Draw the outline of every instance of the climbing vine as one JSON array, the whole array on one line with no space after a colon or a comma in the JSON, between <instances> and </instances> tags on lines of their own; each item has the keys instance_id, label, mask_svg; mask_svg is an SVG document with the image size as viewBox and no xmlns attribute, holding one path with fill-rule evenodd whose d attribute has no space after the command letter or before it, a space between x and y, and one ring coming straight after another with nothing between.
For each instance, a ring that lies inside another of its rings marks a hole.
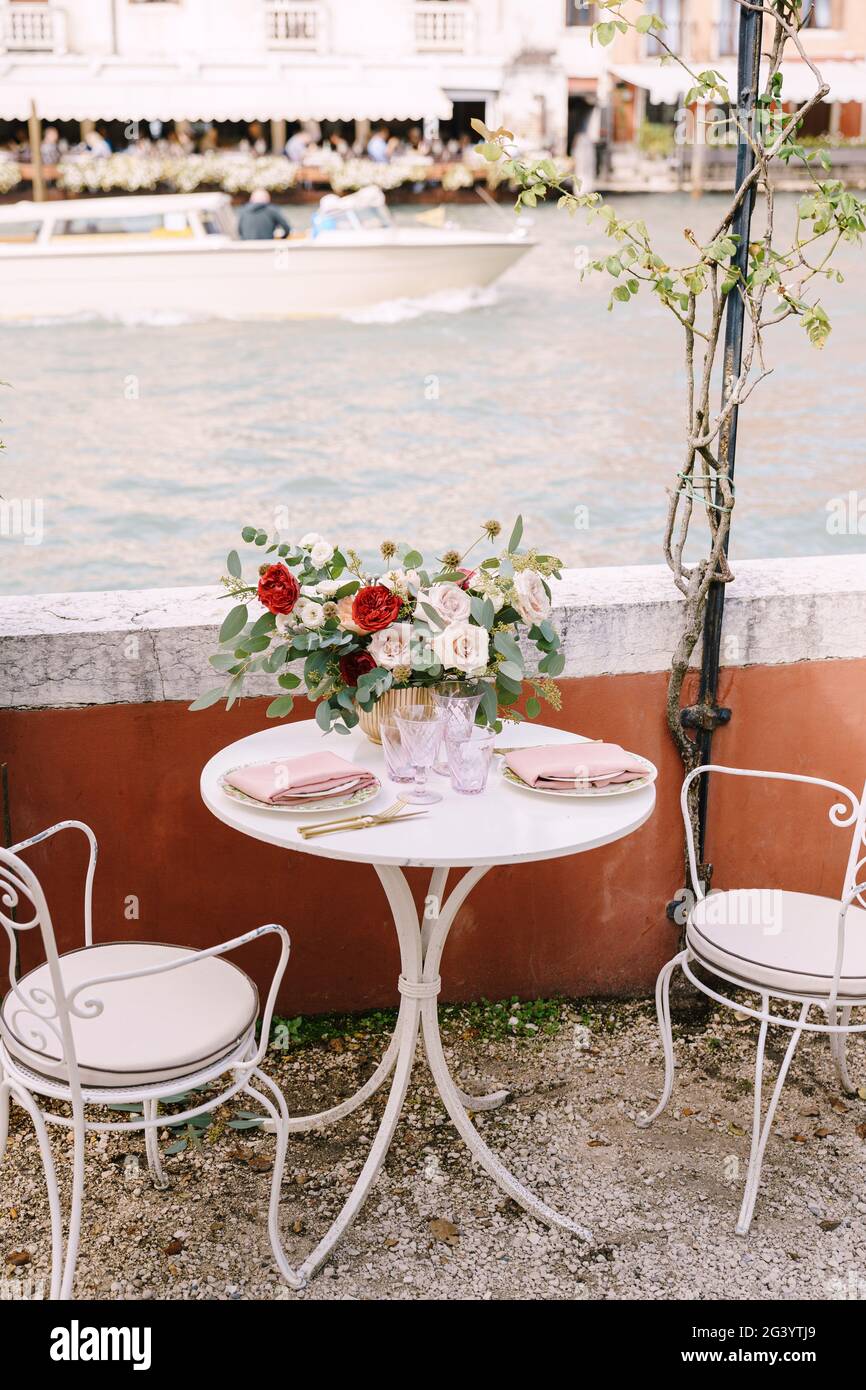
<instances>
[{"instance_id":1,"label":"climbing vine","mask_svg":"<svg viewBox=\"0 0 866 1390\"><path fill-rule=\"evenodd\" d=\"M667 42L664 22L640 0L610 0L597 6L602 18L592 28L593 41L605 46L630 29L655 41L662 62L679 64L689 80L682 105L704 122L725 120L752 152L753 163L705 242L684 228L687 255L678 266L660 254L644 220L623 220L597 193L584 193L563 179L550 159L523 161L516 152L513 133L472 122L483 139L481 153L517 184L517 210L555 195L561 208L572 214L580 211L600 224L611 247L581 273L606 275L611 283L609 309L627 305L641 293L649 293L680 324L687 378L684 426L675 478L669 487L663 538L663 556L683 597L681 630L672 658L666 709L668 728L687 772L699 762L698 744L683 726L683 685L702 632L711 585L732 581L727 545L735 499L730 460L732 430L738 411L772 371L766 353L767 331L788 319L797 319L814 349L824 347L832 327L820 295L827 281L843 281L832 259L841 242L859 242L866 225L866 205L833 176L827 152L806 148L799 136L809 111L828 96L830 89L804 47L803 32L810 22L813 0L736 0L742 9L764 16L764 42L758 96L754 107L732 102L723 74L713 69L695 71ZM809 183L798 203L793 235L783 237L776 216L776 169L801 165ZM814 77L814 91L795 109L786 112L782 65L786 54L796 53ZM740 366L725 351L725 312L732 295L740 297L745 322ZM758 234L742 247L734 227L746 198L754 199L760 213ZM723 383L720 405L714 403L719 372ZM697 801L690 808L697 828Z\"/></svg>"}]
</instances>

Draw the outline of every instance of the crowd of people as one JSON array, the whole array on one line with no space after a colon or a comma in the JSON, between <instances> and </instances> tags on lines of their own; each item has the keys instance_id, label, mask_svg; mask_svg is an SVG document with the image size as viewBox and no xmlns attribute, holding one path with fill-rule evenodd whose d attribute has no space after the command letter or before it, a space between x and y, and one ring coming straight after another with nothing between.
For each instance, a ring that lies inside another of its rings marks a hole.
<instances>
[{"instance_id":1,"label":"crowd of people","mask_svg":"<svg viewBox=\"0 0 866 1390\"><path fill-rule=\"evenodd\" d=\"M43 131L40 154L43 166L55 166L64 156L100 158L116 152L137 154L184 155L214 151L265 154L271 153L271 143L261 122L251 121L242 134L232 130L229 141L214 122L128 122L120 139L103 124L84 128L78 141L67 139L53 124ZM282 152L292 164L307 165L365 157L378 164L413 158L440 164L465 160L476 142L468 132L455 136L428 134L417 124L397 133L384 123L362 131L350 139L340 126L325 132L317 121L308 121L290 134ZM33 163L28 132L22 126L0 146L1 154L24 164Z\"/></svg>"}]
</instances>

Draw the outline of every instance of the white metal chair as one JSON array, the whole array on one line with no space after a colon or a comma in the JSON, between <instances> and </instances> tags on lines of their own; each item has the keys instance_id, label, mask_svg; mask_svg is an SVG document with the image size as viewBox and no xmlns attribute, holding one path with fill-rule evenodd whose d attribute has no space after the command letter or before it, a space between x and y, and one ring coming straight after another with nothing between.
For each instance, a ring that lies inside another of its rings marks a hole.
<instances>
[{"instance_id":1,"label":"white metal chair","mask_svg":"<svg viewBox=\"0 0 866 1390\"><path fill-rule=\"evenodd\" d=\"M289 938L283 927L270 923L206 950L143 942L92 943L92 889L98 847L92 830L80 821L64 821L0 853L0 920L10 942L9 989L0 1009L0 1160L7 1146L10 1100L16 1101L32 1119L45 1171L52 1227L51 1299L71 1297L79 1242L85 1169L84 1148L86 1131L144 1131L147 1162L157 1187L167 1185L158 1143L160 1101L224 1080L219 1093L170 1117L172 1125L184 1123L243 1092L255 1098L274 1124L277 1148L270 1193L268 1229L275 1260L285 1280L295 1289L303 1284L287 1262L279 1236L278 1207L288 1136L288 1113L282 1093L259 1067L267 1048L274 1005L290 951ZM82 831L91 846L84 893L84 946L60 956L43 888L19 853L67 828ZM260 1000L254 983L241 969L220 957L266 934L279 937L280 953L262 1017L260 1043L255 1042ZM60 1196L47 1125L70 1127L74 1136L71 1201L65 1247ZM19 978L18 934L40 929L45 962ZM90 1118L91 1107L138 1106L142 1109L118 1121ZM71 1113L57 1113L57 1102L66 1102Z\"/></svg>"},{"instance_id":2,"label":"white metal chair","mask_svg":"<svg viewBox=\"0 0 866 1390\"><path fill-rule=\"evenodd\" d=\"M674 1059L669 995L671 976L677 965L697 988L716 1002L760 1021L755 1074L752 1140L746 1185L736 1229L738 1234L748 1233L755 1207L764 1153L780 1095L798 1042L804 1032L827 1033L840 1083L849 1093L854 1090L846 1064L846 1035L866 1031L866 1023L851 1023L852 1010L866 1004L866 787L861 801L849 788L822 778L704 764L690 773L683 783L681 802L695 902L687 916L685 948L661 970L656 987L656 1004L665 1060L665 1085L656 1110L636 1122L643 1129L663 1112L673 1091ZM708 773L809 784L830 790L839 797L828 812L833 826L854 828L840 900L774 889L743 889L705 894L699 877L688 803L689 788L696 777ZM770 1024L790 1030L790 1039L762 1122L762 1092L766 1038ZM760 1007L751 1007L716 990L692 971L696 963L725 983L759 996ZM773 999L800 1005L797 1017L786 1017L770 1008ZM810 1020L813 1010L824 1016L821 1022Z\"/></svg>"}]
</instances>

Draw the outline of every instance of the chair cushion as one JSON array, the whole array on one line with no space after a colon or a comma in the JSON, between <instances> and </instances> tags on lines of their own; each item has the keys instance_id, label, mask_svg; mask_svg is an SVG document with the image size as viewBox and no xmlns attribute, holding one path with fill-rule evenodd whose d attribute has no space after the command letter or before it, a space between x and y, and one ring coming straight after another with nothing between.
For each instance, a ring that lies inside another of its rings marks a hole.
<instances>
[{"instance_id":1,"label":"chair cushion","mask_svg":"<svg viewBox=\"0 0 866 1390\"><path fill-rule=\"evenodd\" d=\"M708 967L715 965L740 979L795 994L827 996L831 987L837 948L837 928L840 906L837 900L802 893L765 889L743 889L711 894L697 904L687 919L687 943ZM840 994L850 997L866 997L866 910L852 905L847 914Z\"/></svg>"},{"instance_id":2,"label":"chair cushion","mask_svg":"<svg viewBox=\"0 0 866 1390\"><path fill-rule=\"evenodd\" d=\"M95 1087L146 1085L187 1075L230 1053L254 1024L258 1014L258 995L255 985L241 969L221 957L209 957L160 974L99 985L76 999L79 1009L90 996L104 1004L102 1012L93 1018L70 1018L81 1082ZM66 994L82 983L109 975L163 965L188 953L190 948L155 943L119 942L92 946L63 955L59 960ZM31 1030L37 1026L23 1007L20 996L9 991L0 1010L0 1033L11 1056L46 1077L66 1082L66 1070L45 1064L60 1060L60 1046L51 1030L43 1029L47 1044L44 1050L34 1050ZM46 963L20 978L19 989L26 999L32 990L43 989L53 993Z\"/></svg>"}]
</instances>

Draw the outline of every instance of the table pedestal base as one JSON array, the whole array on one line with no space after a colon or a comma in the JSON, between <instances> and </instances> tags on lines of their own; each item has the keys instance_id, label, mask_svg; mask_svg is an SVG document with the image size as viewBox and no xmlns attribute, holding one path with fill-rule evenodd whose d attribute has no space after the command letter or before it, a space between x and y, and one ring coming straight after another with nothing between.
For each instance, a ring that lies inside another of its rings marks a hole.
<instances>
[{"instance_id":1,"label":"table pedestal base","mask_svg":"<svg viewBox=\"0 0 866 1390\"><path fill-rule=\"evenodd\" d=\"M391 1144L406 1097L420 1033L433 1080L451 1120L474 1157L507 1195L544 1223L561 1228L588 1242L592 1233L552 1209L515 1178L481 1138L468 1113L492 1110L503 1103L510 1093L504 1089L481 1097L470 1096L457 1086L447 1066L438 1024L437 998L441 988L439 969L444 946L458 909L487 870L486 865L468 870L446 899L444 895L448 869L434 870L421 923L404 873L395 866L375 866L393 913L401 953L400 1004L396 1027L385 1054L370 1078L355 1095L316 1115L288 1117L289 1132L311 1131L341 1120L365 1103L391 1077L390 1091L380 1125L367 1158L351 1192L335 1221L295 1274L304 1284L323 1264L359 1212L375 1182Z\"/></svg>"}]
</instances>

